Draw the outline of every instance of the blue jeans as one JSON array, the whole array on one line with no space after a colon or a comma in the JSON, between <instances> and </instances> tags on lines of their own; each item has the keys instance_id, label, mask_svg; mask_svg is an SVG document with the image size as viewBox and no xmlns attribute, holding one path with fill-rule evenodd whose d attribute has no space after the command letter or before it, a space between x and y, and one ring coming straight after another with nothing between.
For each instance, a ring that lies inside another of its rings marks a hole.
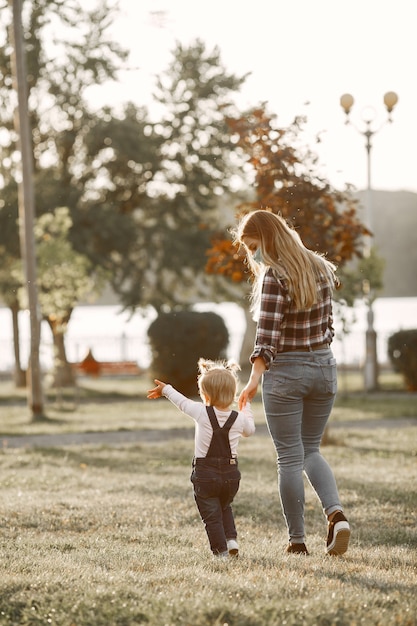
<instances>
[{"instance_id":1,"label":"blue jeans","mask_svg":"<svg viewBox=\"0 0 417 626\"><path fill-rule=\"evenodd\" d=\"M317 495L326 514L342 509L334 475L329 465L320 452L320 443L332 409L337 389L336 361L330 348L311 352L288 352L277 355L269 370L264 373L262 386L263 402L268 428L277 452L278 476L279 491L282 509L288 530L290 543L301 543L305 542L304 515L304 506L305 498L303 474L304 472Z\"/></svg>"},{"instance_id":2,"label":"blue jeans","mask_svg":"<svg viewBox=\"0 0 417 626\"><path fill-rule=\"evenodd\" d=\"M233 465L222 463L217 463L214 458L212 462L207 458L204 463L200 463L193 467L191 478L194 488L194 498L206 531L212 552L217 555L227 551L227 539L236 539L237 535L231 504L238 491L241 477L237 464Z\"/></svg>"}]
</instances>

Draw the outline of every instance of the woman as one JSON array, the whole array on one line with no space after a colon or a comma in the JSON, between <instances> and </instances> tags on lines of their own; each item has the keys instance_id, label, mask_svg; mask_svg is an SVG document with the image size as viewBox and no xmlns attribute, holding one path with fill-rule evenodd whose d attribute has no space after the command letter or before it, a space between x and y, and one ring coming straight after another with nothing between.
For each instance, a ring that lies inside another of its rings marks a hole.
<instances>
[{"instance_id":1,"label":"woman","mask_svg":"<svg viewBox=\"0 0 417 626\"><path fill-rule=\"evenodd\" d=\"M303 471L316 492L328 521L326 552L331 555L341 555L347 551L351 530L342 508L333 472L320 452L320 444L335 398L337 387L336 362L330 347L334 333L332 325L332 293L336 283L335 266L322 256L306 248L295 230L287 225L284 219L267 210L255 210L242 218L235 233L235 241L245 248L250 269L254 277L252 296L252 307L257 319L257 332L254 350L251 356L252 368L249 380L239 397L240 409L255 396L261 376L263 402L268 428L277 452L279 493L289 535L287 552L309 554L305 542L304 515L305 498Z\"/></svg>"}]
</instances>

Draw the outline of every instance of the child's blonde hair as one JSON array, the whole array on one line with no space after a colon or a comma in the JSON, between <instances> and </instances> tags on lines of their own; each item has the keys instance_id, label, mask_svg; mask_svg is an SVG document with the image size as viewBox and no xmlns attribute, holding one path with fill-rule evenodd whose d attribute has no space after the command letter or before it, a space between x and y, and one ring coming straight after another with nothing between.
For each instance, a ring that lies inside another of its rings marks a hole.
<instances>
[{"instance_id":1,"label":"child's blonde hair","mask_svg":"<svg viewBox=\"0 0 417 626\"><path fill-rule=\"evenodd\" d=\"M212 406L218 406L224 408L229 407L236 399L238 385L239 381L237 373L240 369L239 365L233 360L225 361L216 361L200 358L198 362L199 373L198 380L198 385L200 396L204 402L208 402Z\"/></svg>"}]
</instances>

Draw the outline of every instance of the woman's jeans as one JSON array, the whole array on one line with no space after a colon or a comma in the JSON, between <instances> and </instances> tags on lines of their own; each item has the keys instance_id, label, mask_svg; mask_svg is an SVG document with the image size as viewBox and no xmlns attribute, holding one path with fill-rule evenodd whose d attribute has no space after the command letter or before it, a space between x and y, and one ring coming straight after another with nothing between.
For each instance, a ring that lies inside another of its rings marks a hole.
<instances>
[{"instance_id":1,"label":"woman's jeans","mask_svg":"<svg viewBox=\"0 0 417 626\"><path fill-rule=\"evenodd\" d=\"M319 450L320 444L334 401L337 389L336 361L330 348L308 352L288 352L277 355L269 370L264 373L262 388L264 406L268 428L277 452L279 494L283 512L288 529L290 543L301 543L305 542L304 517L304 504L305 500L303 471L321 502L324 511L327 515L336 510L342 509L333 472Z\"/></svg>"},{"instance_id":2,"label":"woman's jeans","mask_svg":"<svg viewBox=\"0 0 417 626\"><path fill-rule=\"evenodd\" d=\"M239 488L241 474L238 468L237 459L220 459L207 457L203 459L196 459L194 463L191 478L194 488L194 498L201 517L204 523L211 549L214 554L219 554L227 552L227 539L236 539L237 535L231 504Z\"/></svg>"}]
</instances>

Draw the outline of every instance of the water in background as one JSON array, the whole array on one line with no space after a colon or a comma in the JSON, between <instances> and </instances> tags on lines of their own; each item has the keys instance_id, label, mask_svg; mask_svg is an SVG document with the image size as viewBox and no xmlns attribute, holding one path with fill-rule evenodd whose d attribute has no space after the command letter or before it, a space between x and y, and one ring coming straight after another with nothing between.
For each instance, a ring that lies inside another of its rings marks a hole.
<instances>
[{"instance_id":1,"label":"water in background","mask_svg":"<svg viewBox=\"0 0 417 626\"><path fill-rule=\"evenodd\" d=\"M69 326L66 339L68 361L75 362L82 360L90 348L98 361L108 361L129 360L135 361L142 367L147 367L150 361L150 354L147 338L147 329L155 317L155 313L151 310L132 315L121 311L119 306L80 306L74 310ZM417 328L417 298L381 298L374 302L374 324L378 339L378 359L381 364L387 362L387 342L389 336L400 329ZM351 321L351 332L346 337L341 334L341 322L335 319L336 337L332 347L338 362L360 366L363 362L365 351L365 332L367 325L367 308L359 301L353 310L348 310L348 316ZM240 307L232 303L198 305L197 310L211 310L222 316L229 331L229 357L238 359L241 342L245 327L244 315ZM0 371L11 371L14 366L11 312L6 308L0 308ZM40 356L42 368L49 369L52 363L52 342L50 330L43 322L41 334L41 349ZM26 367L29 351L29 312L20 312L21 351L22 366Z\"/></svg>"}]
</instances>

